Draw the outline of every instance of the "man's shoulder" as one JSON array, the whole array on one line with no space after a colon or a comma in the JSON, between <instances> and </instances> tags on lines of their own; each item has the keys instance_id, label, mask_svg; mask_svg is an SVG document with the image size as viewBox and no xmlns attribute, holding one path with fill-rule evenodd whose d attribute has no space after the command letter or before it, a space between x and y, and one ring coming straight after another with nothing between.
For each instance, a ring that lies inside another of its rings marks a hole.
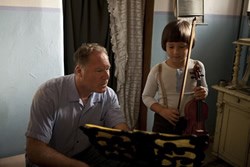
<instances>
[{"instance_id":1,"label":"man's shoulder","mask_svg":"<svg viewBox=\"0 0 250 167\"><path fill-rule=\"evenodd\" d=\"M49 79L45 82L41 85L47 86L58 85L59 85L66 82L72 82L74 77L74 76L72 73L71 75L57 76Z\"/></svg>"},{"instance_id":2,"label":"man's shoulder","mask_svg":"<svg viewBox=\"0 0 250 167\"><path fill-rule=\"evenodd\" d=\"M74 85L74 75L66 75L64 76L59 76L52 78L51 78L45 82L40 85L38 89L38 92L45 92L50 93L61 92L58 94L62 94L62 92L72 89Z\"/></svg>"}]
</instances>

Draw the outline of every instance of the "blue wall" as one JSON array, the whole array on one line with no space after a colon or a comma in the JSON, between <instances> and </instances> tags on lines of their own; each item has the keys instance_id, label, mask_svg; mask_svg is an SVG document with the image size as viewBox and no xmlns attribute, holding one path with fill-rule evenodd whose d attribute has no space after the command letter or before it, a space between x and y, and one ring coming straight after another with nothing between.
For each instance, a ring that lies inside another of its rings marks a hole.
<instances>
[{"instance_id":1,"label":"blue wall","mask_svg":"<svg viewBox=\"0 0 250 167\"><path fill-rule=\"evenodd\" d=\"M27 127L29 116L29 110L33 94L41 83L48 79L56 76L63 75L63 53L62 18L62 11L59 9L51 8L13 7L1 6L0 2L0 70L1 74L0 91L0 158L15 155L20 153L24 153L25 145L25 132Z\"/></svg>"},{"instance_id":2,"label":"blue wall","mask_svg":"<svg viewBox=\"0 0 250 167\"><path fill-rule=\"evenodd\" d=\"M210 87L215 84L222 79L227 81L231 81L233 62L234 61L235 45L232 44L233 41L237 40L237 37L239 28L240 16L222 15L205 15L204 18L206 24L196 26L196 43L194 48L192 52L191 58L201 60L204 64L206 68L206 77L209 88L209 95L206 101L209 107L209 117L206 123L206 128L212 135L214 132L216 116L216 108L217 92ZM152 47L152 52L151 67L156 64L164 60L166 55L161 46L161 37L163 29L167 23L175 18L172 12L154 12L153 34ZM248 26L247 23L247 18L243 17L241 32L241 37L247 37ZM151 130L152 126L153 118L153 112L149 111L148 114L148 119L147 130ZM244 61L245 57L243 54L242 61ZM243 68L241 66L241 71Z\"/></svg>"}]
</instances>

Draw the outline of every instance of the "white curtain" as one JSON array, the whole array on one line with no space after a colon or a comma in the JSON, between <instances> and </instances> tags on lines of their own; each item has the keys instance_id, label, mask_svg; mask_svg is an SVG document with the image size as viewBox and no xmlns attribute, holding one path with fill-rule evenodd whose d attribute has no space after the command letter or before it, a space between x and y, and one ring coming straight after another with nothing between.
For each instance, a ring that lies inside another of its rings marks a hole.
<instances>
[{"instance_id":1,"label":"white curtain","mask_svg":"<svg viewBox=\"0 0 250 167\"><path fill-rule=\"evenodd\" d=\"M117 92L121 107L122 111L124 111L126 119L128 124L131 128L135 128L137 126L139 113L141 94L142 65L143 51L143 36L144 16L145 0L108 0L108 8L110 15L111 38L112 48L115 55L115 62L116 68L115 75L117 78Z\"/></svg>"}]
</instances>

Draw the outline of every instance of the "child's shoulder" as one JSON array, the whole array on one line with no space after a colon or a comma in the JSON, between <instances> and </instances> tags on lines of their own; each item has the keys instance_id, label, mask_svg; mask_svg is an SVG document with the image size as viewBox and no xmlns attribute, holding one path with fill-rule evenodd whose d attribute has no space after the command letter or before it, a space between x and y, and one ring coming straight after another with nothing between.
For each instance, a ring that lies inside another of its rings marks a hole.
<instances>
[{"instance_id":1,"label":"child's shoulder","mask_svg":"<svg viewBox=\"0 0 250 167\"><path fill-rule=\"evenodd\" d=\"M164 63L165 62L161 62L156 64L151 68L152 71L156 71L157 70L158 72L159 68L161 68Z\"/></svg>"},{"instance_id":2,"label":"child's shoulder","mask_svg":"<svg viewBox=\"0 0 250 167\"><path fill-rule=\"evenodd\" d=\"M165 62L165 61L158 63L153 66L152 68L158 68L166 63Z\"/></svg>"}]
</instances>

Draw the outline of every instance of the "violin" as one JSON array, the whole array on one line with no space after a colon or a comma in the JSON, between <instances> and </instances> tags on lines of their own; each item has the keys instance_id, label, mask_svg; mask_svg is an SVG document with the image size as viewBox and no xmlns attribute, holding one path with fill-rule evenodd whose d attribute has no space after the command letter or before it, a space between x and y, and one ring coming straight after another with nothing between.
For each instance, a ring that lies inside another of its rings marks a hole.
<instances>
[{"instance_id":1,"label":"violin","mask_svg":"<svg viewBox=\"0 0 250 167\"><path fill-rule=\"evenodd\" d=\"M185 105L184 114L185 112L185 117L187 121L187 126L184 132L184 135L208 135L208 134L205 128L205 121L208 117L208 105L202 100L197 100L194 98ZM196 63L193 68L193 71L191 72L192 76L191 78L194 79L196 79L197 83L197 86L201 86L201 77L205 76L202 73L201 75L200 67L198 63Z\"/></svg>"},{"instance_id":2,"label":"violin","mask_svg":"<svg viewBox=\"0 0 250 167\"><path fill-rule=\"evenodd\" d=\"M205 129L205 120L207 119L208 115L208 105L203 101L194 99L192 100L186 104L185 109L184 107L185 118L187 121L187 126L184 130L183 135L204 135L209 136L206 130ZM182 84L182 88L180 92L179 100L177 109L179 110L180 109L180 105L183 98L185 87L187 75L189 61L191 54L192 47L194 39L195 33L196 17L193 18L192 25L189 46L187 57L185 62L183 79ZM197 62L193 68L193 72L190 73L193 74L193 79L194 77L197 81L197 85L195 86L201 86L201 82L200 78L204 75L200 74L200 68L198 63Z\"/></svg>"}]
</instances>

